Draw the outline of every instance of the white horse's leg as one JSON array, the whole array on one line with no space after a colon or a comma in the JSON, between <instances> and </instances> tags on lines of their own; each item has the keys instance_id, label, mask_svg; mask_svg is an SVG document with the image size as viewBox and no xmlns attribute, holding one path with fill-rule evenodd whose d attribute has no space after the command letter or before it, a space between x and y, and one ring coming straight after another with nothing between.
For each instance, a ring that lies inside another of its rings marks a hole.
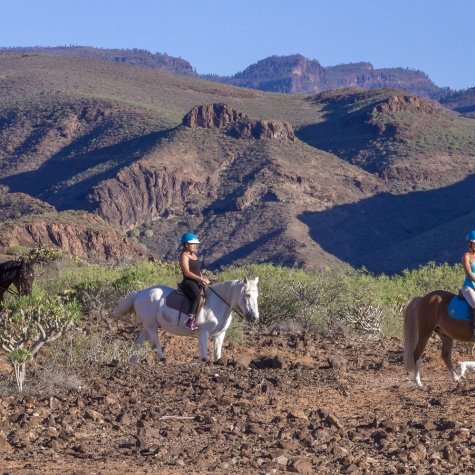
<instances>
[{"instance_id":1,"label":"white horse's leg","mask_svg":"<svg viewBox=\"0 0 475 475\"><path fill-rule=\"evenodd\" d=\"M198 337L199 339L199 357L201 361L205 361L207 360L208 350L208 345L209 333L205 330L201 330L200 328Z\"/></svg>"},{"instance_id":2,"label":"white horse's leg","mask_svg":"<svg viewBox=\"0 0 475 475\"><path fill-rule=\"evenodd\" d=\"M154 327L148 328L147 328L146 332L147 330L148 337L156 349L157 356L159 360L163 360L165 359L162 347L160 343L159 337L158 334L158 326L153 326Z\"/></svg>"},{"instance_id":3,"label":"white horse's leg","mask_svg":"<svg viewBox=\"0 0 475 475\"><path fill-rule=\"evenodd\" d=\"M422 360L420 357L416 362L415 366L414 375L414 380L417 386L421 389L424 387L421 381L420 372Z\"/></svg>"},{"instance_id":4,"label":"white horse's leg","mask_svg":"<svg viewBox=\"0 0 475 475\"><path fill-rule=\"evenodd\" d=\"M144 344L147 339L147 334L146 330L142 330L136 338L134 342L134 346L135 346L137 350L139 348ZM129 359L129 363L136 364L137 362L137 357L134 353Z\"/></svg>"},{"instance_id":5,"label":"white horse's leg","mask_svg":"<svg viewBox=\"0 0 475 475\"><path fill-rule=\"evenodd\" d=\"M225 333L223 330L223 332L218 335L218 336L214 338L214 361L217 362L221 357L222 345L225 337Z\"/></svg>"}]
</instances>

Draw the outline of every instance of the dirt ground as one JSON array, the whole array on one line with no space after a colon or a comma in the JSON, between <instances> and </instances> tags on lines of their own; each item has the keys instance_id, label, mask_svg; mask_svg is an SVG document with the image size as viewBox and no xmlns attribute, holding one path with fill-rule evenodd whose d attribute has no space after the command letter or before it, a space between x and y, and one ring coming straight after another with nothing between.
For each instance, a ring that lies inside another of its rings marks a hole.
<instances>
[{"instance_id":1,"label":"dirt ground","mask_svg":"<svg viewBox=\"0 0 475 475\"><path fill-rule=\"evenodd\" d=\"M472 458L475 454L475 423L474 412L475 374L470 374L459 384L452 382L439 356L438 340L431 341L425 358L423 380L429 385L426 391L418 390L403 370L401 341L397 339L373 339L354 337L348 340L331 340L308 334L247 334L245 344L225 343L221 365L196 363L197 340L165 337L167 362L150 358L138 365L112 362L82 373L85 387L53 396L0 397L0 474L108 474L125 473L196 474L353 473L432 473L473 473ZM0 378L10 377L7 366L1 366ZM470 356L456 351L453 358L468 360Z\"/></svg>"}]
</instances>

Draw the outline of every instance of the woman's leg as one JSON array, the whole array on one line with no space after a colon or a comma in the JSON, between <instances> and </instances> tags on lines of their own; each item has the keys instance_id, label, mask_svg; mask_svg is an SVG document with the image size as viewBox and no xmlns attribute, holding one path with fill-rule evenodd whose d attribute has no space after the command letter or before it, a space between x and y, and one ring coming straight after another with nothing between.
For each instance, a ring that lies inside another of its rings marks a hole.
<instances>
[{"instance_id":1,"label":"woman's leg","mask_svg":"<svg viewBox=\"0 0 475 475\"><path fill-rule=\"evenodd\" d=\"M190 309L190 314L196 315L200 300L200 288L197 282L190 279L185 279L182 283L181 287L187 296L190 300L191 304Z\"/></svg>"},{"instance_id":2,"label":"woman's leg","mask_svg":"<svg viewBox=\"0 0 475 475\"><path fill-rule=\"evenodd\" d=\"M472 317L472 332L475 337L475 290L469 287L463 287L461 291L470 308Z\"/></svg>"},{"instance_id":3,"label":"woman's leg","mask_svg":"<svg viewBox=\"0 0 475 475\"><path fill-rule=\"evenodd\" d=\"M469 287L463 287L461 291L467 302L470 306L470 307L475 308L475 290Z\"/></svg>"},{"instance_id":4,"label":"woman's leg","mask_svg":"<svg viewBox=\"0 0 475 475\"><path fill-rule=\"evenodd\" d=\"M189 279L185 279L182 283L181 287L187 296L190 300L190 306L189 317L186 323L186 326L195 331L198 328L195 322L195 318L197 310L199 305L200 299L200 289L198 283L194 281Z\"/></svg>"}]
</instances>

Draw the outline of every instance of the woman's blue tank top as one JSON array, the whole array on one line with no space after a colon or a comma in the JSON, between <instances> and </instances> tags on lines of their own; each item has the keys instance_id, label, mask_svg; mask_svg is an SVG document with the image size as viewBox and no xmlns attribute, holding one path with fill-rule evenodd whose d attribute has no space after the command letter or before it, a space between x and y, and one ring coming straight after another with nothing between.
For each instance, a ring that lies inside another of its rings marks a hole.
<instances>
[{"instance_id":1,"label":"woman's blue tank top","mask_svg":"<svg viewBox=\"0 0 475 475\"><path fill-rule=\"evenodd\" d=\"M464 287L469 287L473 289L475 289L475 282L473 282L467 275L464 281L463 286ZM475 261L473 261L469 264L471 265L471 270L472 274L475 274Z\"/></svg>"}]
</instances>

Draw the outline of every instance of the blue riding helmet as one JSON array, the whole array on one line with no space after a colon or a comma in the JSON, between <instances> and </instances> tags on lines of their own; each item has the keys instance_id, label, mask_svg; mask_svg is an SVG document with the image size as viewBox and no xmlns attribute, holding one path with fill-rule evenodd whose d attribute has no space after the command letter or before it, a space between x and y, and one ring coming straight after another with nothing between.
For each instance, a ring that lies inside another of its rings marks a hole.
<instances>
[{"instance_id":1,"label":"blue riding helmet","mask_svg":"<svg viewBox=\"0 0 475 475\"><path fill-rule=\"evenodd\" d=\"M191 232L186 232L188 233L183 234L181 238L181 244L200 244L200 242L195 234Z\"/></svg>"},{"instance_id":2,"label":"blue riding helmet","mask_svg":"<svg viewBox=\"0 0 475 475\"><path fill-rule=\"evenodd\" d=\"M475 230L474 230L467 232L466 241L469 242L475 242Z\"/></svg>"}]
</instances>

